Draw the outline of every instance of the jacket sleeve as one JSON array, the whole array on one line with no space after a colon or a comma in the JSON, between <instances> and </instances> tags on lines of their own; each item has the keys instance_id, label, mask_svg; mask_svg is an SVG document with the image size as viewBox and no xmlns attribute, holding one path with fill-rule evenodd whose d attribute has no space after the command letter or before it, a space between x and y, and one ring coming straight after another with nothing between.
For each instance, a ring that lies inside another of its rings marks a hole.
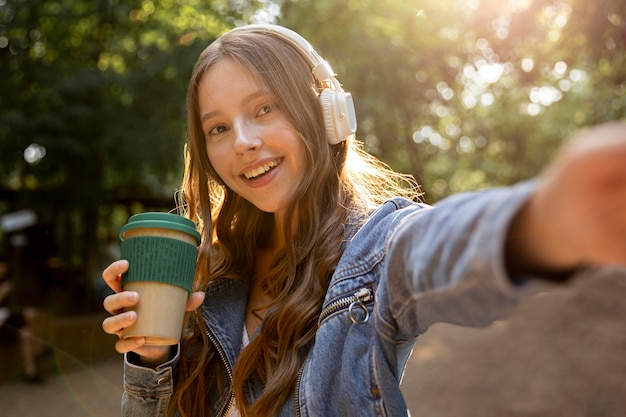
<instances>
[{"instance_id":1,"label":"jacket sleeve","mask_svg":"<svg viewBox=\"0 0 626 417\"><path fill-rule=\"evenodd\" d=\"M166 416L173 391L173 375L174 369L179 359L179 347L173 347L175 351L172 359L154 369L141 366L136 355L131 352L124 355L124 390L122 400L122 416L137 417L148 416L155 417Z\"/></svg>"},{"instance_id":2,"label":"jacket sleeve","mask_svg":"<svg viewBox=\"0 0 626 417\"><path fill-rule=\"evenodd\" d=\"M511 187L457 195L444 200L434 207L419 210L404 218L389 239L384 288L388 311L382 313L391 321L398 339L410 339L426 331L431 324L441 322L470 326L483 326L508 315L523 295L535 292L543 286L532 279L524 280L525 284L516 286L507 274L504 262L504 249L507 230L512 218L528 198L534 187L533 181Z\"/></svg>"}]
</instances>

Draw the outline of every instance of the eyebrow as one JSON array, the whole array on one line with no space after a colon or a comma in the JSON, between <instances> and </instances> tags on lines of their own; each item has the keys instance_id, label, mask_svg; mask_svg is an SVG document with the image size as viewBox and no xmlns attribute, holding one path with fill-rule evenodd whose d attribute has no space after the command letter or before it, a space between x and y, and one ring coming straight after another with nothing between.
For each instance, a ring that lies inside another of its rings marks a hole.
<instances>
[{"instance_id":1,"label":"eyebrow","mask_svg":"<svg viewBox=\"0 0 626 417\"><path fill-rule=\"evenodd\" d=\"M272 93L267 90L259 90L247 96L242 100L242 104L247 104L252 101L260 97L272 95ZM206 113L201 116L201 123L208 119L212 118L220 113L219 111L211 111Z\"/></svg>"}]
</instances>

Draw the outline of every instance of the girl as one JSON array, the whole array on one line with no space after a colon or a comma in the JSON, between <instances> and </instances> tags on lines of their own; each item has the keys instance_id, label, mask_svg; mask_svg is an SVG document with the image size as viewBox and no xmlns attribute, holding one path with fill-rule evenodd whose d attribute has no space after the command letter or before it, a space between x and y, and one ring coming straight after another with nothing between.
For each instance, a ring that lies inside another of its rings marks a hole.
<instances>
[{"instance_id":1,"label":"girl","mask_svg":"<svg viewBox=\"0 0 626 417\"><path fill-rule=\"evenodd\" d=\"M204 50L194 68L188 90L188 131L181 208L202 234L194 292L188 299L188 319L180 346L167 347L146 346L143 338L119 339L115 348L125 355L124 415L240 416L397 416L408 415L399 385L405 363L418 336L437 320L479 327L506 316L522 298L553 282L594 274L590 265L626 264L626 125L618 123L594 128L564 150L542 178L507 188L457 195L431 208L419 202L419 191L412 179L393 172L363 151L354 137L356 123L350 95L343 91L327 63L297 34L279 26L255 25L231 30ZM117 277L128 269L128 263L120 259L103 272L104 279L117 293L105 298L104 307L113 315L102 322L105 332L118 335L136 320L136 313L123 309L139 302L138 293L122 291Z\"/></svg>"}]
</instances>

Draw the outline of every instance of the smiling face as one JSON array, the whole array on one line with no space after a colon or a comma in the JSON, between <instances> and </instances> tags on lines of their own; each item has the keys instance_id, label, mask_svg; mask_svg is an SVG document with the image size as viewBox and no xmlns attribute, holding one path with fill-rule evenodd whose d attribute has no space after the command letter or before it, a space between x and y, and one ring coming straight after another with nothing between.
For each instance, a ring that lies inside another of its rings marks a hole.
<instances>
[{"instance_id":1,"label":"smiling face","mask_svg":"<svg viewBox=\"0 0 626 417\"><path fill-rule=\"evenodd\" d=\"M204 73L198 85L198 106L209 159L215 171L228 187L262 211L281 214L287 206L303 176L306 164L305 145L280 105L276 96L265 86L260 84L247 68L231 58L225 58L216 63Z\"/></svg>"}]
</instances>

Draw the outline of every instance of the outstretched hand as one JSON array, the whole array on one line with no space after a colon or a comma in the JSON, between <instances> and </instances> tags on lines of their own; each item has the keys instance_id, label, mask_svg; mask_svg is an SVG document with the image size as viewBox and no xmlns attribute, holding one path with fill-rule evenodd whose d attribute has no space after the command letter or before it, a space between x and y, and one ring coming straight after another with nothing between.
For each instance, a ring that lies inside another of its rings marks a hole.
<instances>
[{"instance_id":1,"label":"outstretched hand","mask_svg":"<svg viewBox=\"0 0 626 417\"><path fill-rule=\"evenodd\" d=\"M514 269L530 272L572 269L582 265L626 265L626 122L612 122L588 129L574 137L562 150L541 176L538 189L514 220L509 233L508 258Z\"/></svg>"},{"instance_id":2,"label":"outstretched hand","mask_svg":"<svg viewBox=\"0 0 626 417\"><path fill-rule=\"evenodd\" d=\"M119 353L134 352L140 356L145 366L155 366L167 360L170 350L170 346L153 346L145 345L145 337L122 338L123 330L136 322L137 316L136 312L128 309L139 303L139 295L136 291L122 291L120 276L128 270L128 263L125 259L111 263L104 271L102 275L104 280L115 293L106 297L103 304L105 309L112 315L103 321L102 326L106 333L116 335L120 338L116 343L115 348ZM189 295L186 306L186 311L196 310L204 301L204 292L195 292Z\"/></svg>"}]
</instances>

